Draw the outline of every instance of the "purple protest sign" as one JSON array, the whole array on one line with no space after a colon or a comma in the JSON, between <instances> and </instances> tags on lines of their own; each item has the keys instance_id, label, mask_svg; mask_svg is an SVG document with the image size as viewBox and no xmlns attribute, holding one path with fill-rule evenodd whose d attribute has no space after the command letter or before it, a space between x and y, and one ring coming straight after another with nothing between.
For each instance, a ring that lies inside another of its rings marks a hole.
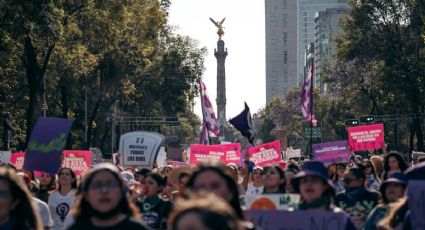
<instances>
[{"instance_id":1,"label":"purple protest sign","mask_svg":"<svg viewBox=\"0 0 425 230\"><path fill-rule=\"evenodd\" d=\"M253 222L262 229L269 230L294 229L301 230L309 230L313 229L318 230L341 229L345 229L347 222L348 215L346 213L338 212L337 213L329 211L297 211L263 210L250 210L246 212ZM281 223L283 224L276 224Z\"/></svg>"},{"instance_id":2,"label":"purple protest sign","mask_svg":"<svg viewBox=\"0 0 425 230\"><path fill-rule=\"evenodd\" d=\"M24 169L28 170L48 172L53 173L57 173L61 165L61 155L66 143L67 137L72 125L72 120L48 117L50 118L39 118L31 134L30 141L28 145L27 152L24 163Z\"/></svg>"},{"instance_id":3,"label":"purple protest sign","mask_svg":"<svg viewBox=\"0 0 425 230\"><path fill-rule=\"evenodd\" d=\"M408 183L408 203L410 211L411 230L412 229L425 229L425 181L419 180L410 180Z\"/></svg>"},{"instance_id":4,"label":"purple protest sign","mask_svg":"<svg viewBox=\"0 0 425 230\"><path fill-rule=\"evenodd\" d=\"M313 144L313 151L317 160L321 161L325 164L328 164L336 162L348 162L350 157L350 153L348 149L348 142L346 141L339 141L335 142L330 142L318 144Z\"/></svg>"}]
</instances>

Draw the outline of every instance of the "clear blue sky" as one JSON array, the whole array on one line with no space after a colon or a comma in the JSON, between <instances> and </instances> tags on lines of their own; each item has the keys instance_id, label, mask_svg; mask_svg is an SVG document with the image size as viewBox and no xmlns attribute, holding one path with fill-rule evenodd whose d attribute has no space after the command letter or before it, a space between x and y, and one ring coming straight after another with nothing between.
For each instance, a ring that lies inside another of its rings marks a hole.
<instances>
[{"instance_id":1,"label":"clear blue sky","mask_svg":"<svg viewBox=\"0 0 425 230\"><path fill-rule=\"evenodd\" d=\"M200 47L207 47L208 53L205 64L206 70L202 77L208 89L210 98L214 103L214 107L216 114L216 70L217 64L214 55L214 49L218 40L217 29L209 19L210 17L217 21L225 17L224 28L225 34L223 39L228 50L228 55L226 61L226 93L227 103L226 107L227 113L227 120L233 117L243 110L244 106L243 102L246 101L250 107L252 115L265 105L265 33L264 0L172 0L169 18L169 23L178 27L177 33L189 36L199 42ZM195 113L201 115L200 99L196 99Z\"/></svg>"}]
</instances>

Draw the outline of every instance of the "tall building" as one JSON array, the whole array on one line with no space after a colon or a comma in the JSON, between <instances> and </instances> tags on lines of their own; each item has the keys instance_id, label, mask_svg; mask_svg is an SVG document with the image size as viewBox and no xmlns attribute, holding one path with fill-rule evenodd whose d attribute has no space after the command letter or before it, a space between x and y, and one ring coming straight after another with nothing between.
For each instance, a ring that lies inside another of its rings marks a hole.
<instances>
[{"instance_id":1,"label":"tall building","mask_svg":"<svg viewBox=\"0 0 425 230\"><path fill-rule=\"evenodd\" d=\"M320 87L321 92L326 92L326 86L321 80L321 71L323 64L336 53L336 47L337 45L334 38L342 32L342 29L340 25L341 19L342 16L347 13L348 6L339 6L341 7L330 8L324 9L326 10L316 12L315 19L315 42L314 40L315 48L315 82L314 80L315 87Z\"/></svg>"},{"instance_id":2,"label":"tall building","mask_svg":"<svg viewBox=\"0 0 425 230\"><path fill-rule=\"evenodd\" d=\"M299 1L298 22L298 61L297 66L298 79L297 79L299 83L303 81L305 73L305 59L306 61L305 51L309 44L315 41L315 18L316 12L325 10L328 8L332 8L343 7L347 6L347 0L296 0Z\"/></svg>"},{"instance_id":3,"label":"tall building","mask_svg":"<svg viewBox=\"0 0 425 230\"><path fill-rule=\"evenodd\" d=\"M290 88L297 87L298 83L297 72L297 22L298 0L265 0L265 19L266 41L266 100L268 104L274 96L284 97Z\"/></svg>"}]
</instances>

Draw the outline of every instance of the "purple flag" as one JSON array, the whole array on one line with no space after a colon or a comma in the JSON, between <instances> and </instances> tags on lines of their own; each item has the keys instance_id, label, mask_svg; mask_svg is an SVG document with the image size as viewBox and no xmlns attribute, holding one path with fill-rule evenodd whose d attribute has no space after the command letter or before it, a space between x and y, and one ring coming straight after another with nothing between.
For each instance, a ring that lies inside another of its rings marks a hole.
<instances>
[{"instance_id":1,"label":"purple flag","mask_svg":"<svg viewBox=\"0 0 425 230\"><path fill-rule=\"evenodd\" d=\"M53 173L57 173L57 172L61 166L61 162L60 158L66 143L67 137L72 125L72 121L70 120L50 117L45 118L39 118L35 126L32 131L24 163L24 169L32 171L34 170Z\"/></svg>"},{"instance_id":2,"label":"purple flag","mask_svg":"<svg viewBox=\"0 0 425 230\"><path fill-rule=\"evenodd\" d=\"M308 72L306 78L304 79L304 83L301 94L301 108L304 119L305 120L311 121L315 120L312 106L312 102L313 98L312 99L313 90L312 92L313 86L312 88L313 81L312 83L314 71L314 64L311 62L308 68Z\"/></svg>"},{"instance_id":3,"label":"purple flag","mask_svg":"<svg viewBox=\"0 0 425 230\"><path fill-rule=\"evenodd\" d=\"M201 103L203 115L203 125L202 130L200 134L200 142L202 145L207 138L207 131L209 132L210 136L214 137L218 136L219 132L219 128L215 114L212 104L209 98L205 84L200 79L200 89Z\"/></svg>"}]
</instances>

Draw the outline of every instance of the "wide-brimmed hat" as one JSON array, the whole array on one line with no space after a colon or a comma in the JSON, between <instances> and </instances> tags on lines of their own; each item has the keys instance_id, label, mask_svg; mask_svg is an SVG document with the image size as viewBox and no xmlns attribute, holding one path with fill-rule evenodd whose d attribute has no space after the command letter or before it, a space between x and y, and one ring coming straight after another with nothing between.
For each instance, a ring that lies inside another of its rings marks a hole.
<instances>
[{"instance_id":1,"label":"wide-brimmed hat","mask_svg":"<svg viewBox=\"0 0 425 230\"><path fill-rule=\"evenodd\" d=\"M324 182L328 184L332 190L335 190L333 182L329 180L328 171L324 164L322 162L318 161L307 161L301 166L301 171L294 176L291 181L294 189L295 191L299 191L299 182L302 177L311 176L315 176L321 178Z\"/></svg>"},{"instance_id":2,"label":"wide-brimmed hat","mask_svg":"<svg viewBox=\"0 0 425 230\"><path fill-rule=\"evenodd\" d=\"M381 184L380 189L381 194L384 194L385 187L389 184L387 183L397 183L401 184L405 186L407 186L407 176L404 174L400 172L394 172L396 173L391 173L389 174L387 179Z\"/></svg>"}]
</instances>

